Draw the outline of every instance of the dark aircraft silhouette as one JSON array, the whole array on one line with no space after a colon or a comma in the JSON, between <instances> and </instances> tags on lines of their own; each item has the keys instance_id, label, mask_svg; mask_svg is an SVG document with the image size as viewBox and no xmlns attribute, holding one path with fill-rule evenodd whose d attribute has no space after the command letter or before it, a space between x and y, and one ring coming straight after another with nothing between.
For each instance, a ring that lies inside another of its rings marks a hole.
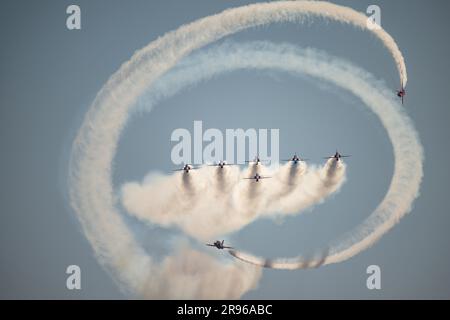
<instances>
[{"instance_id":1,"label":"dark aircraft silhouette","mask_svg":"<svg viewBox=\"0 0 450 320\"><path fill-rule=\"evenodd\" d=\"M253 161L247 160L244 162L249 163L255 163L253 164L258 165L262 162L263 162L265 161L261 161L259 157L260 156L256 156L254 160Z\"/></svg>"},{"instance_id":2,"label":"dark aircraft silhouette","mask_svg":"<svg viewBox=\"0 0 450 320\"><path fill-rule=\"evenodd\" d=\"M246 178L243 179L247 179L256 180L254 181L259 182L260 179L265 179L270 178L272 177L268 177L262 176L257 173L256 172L255 176Z\"/></svg>"},{"instance_id":3,"label":"dark aircraft silhouette","mask_svg":"<svg viewBox=\"0 0 450 320\"><path fill-rule=\"evenodd\" d=\"M309 159L303 159L297 156L296 152L293 157L290 159L286 159L281 161L292 162L295 164L296 164L301 161L303 161L303 162Z\"/></svg>"},{"instance_id":4,"label":"dark aircraft silhouette","mask_svg":"<svg viewBox=\"0 0 450 320\"><path fill-rule=\"evenodd\" d=\"M224 161L220 161L220 162L216 164L212 164L208 166L217 166L223 169L225 165L226 166L232 166L235 164L229 164Z\"/></svg>"},{"instance_id":5,"label":"dark aircraft silhouette","mask_svg":"<svg viewBox=\"0 0 450 320\"><path fill-rule=\"evenodd\" d=\"M406 92L404 88L403 89L403 85L401 89L402 90L397 90L397 96L401 98L402 105L404 102L404 97L406 94Z\"/></svg>"},{"instance_id":6,"label":"dark aircraft silhouette","mask_svg":"<svg viewBox=\"0 0 450 320\"><path fill-rule=\"evenodd\" d=\"M216 247L218 249L233 249L233 248L228 246L224 246L224 240L220 241L218 240L216 241L212 244L205 244L208 246Z\"/></svg>"},{"instance_id":7,"label":"dark aircraft silhouette","mask_svg":"<svg viewBox=\"0 0 450 320\"><path fill-rule=\"evenodd\" d=\"M336 159L334 160L338 161L341 159L339 158L350 157L350 155L341 155L336 149L336 153L332 156L328 157L324 157L324 159Z\"/></svg>"},{"instance_id":8,"label":"dark aircraft silhouette","mask_svg":"<svg viewBox=\"0 0 450 320\"><path fill-rule=\"evenodd\" d=\"M194 170L199 168L195 167L191 166L193 165L185 164L183 168L179 169L172 170L175 171L184 171L185 173L189 173L190 170Z\"/></svg>"}]
</instances>

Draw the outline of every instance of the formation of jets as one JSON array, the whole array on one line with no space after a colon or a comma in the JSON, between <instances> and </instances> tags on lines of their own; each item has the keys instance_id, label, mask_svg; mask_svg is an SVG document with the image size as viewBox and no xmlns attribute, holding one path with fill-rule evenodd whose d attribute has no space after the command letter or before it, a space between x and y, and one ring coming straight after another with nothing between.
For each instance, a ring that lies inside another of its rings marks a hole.
<instances>
[{"instance_id":1,"label":"formation of jets","mask_svg":"<svg viewBox=\"0 0 450 320\"><path fill-rule=\"evenodd\" d=\"M304 162L308 160L300 157L296 153L289 159L284 159L281 161L290 162L296 165L300 162ZM195 167L189 164L185 164L182 168L176 169L172 171L183 171L188 174L190 170L200 169L199 167ZM336 149L336 153L332 156L324 157L324 159L334 159L338 161L342 158L346 157L350 157L350 155L341 155ZM243 179L249 179L254 180L257 182L262 179L272 178L270 177L262 176L257 172L254 176L245 178ZM233 166L236 164L229 164L224 161L221 161L216 164L211 164L207 166L213 166L218 167L222 169L226 166ZM250 161L244 161L247 163L251 163L257 166L264 161L259 158L257 155L254 160Z\"/></svg>"},{"instance_id":2,"label":"formation of jets","mask_svg":"<svg viewBox=\"0 0 450 320\"><path fill-rule=\"evenodd\" d=\"M220 241L221 240L217 240L212 244L206 244L207 246L216 247L218 249L233 249L233 248L228 246L224 246L224 240Z\"/></svg>"}]
</instances>

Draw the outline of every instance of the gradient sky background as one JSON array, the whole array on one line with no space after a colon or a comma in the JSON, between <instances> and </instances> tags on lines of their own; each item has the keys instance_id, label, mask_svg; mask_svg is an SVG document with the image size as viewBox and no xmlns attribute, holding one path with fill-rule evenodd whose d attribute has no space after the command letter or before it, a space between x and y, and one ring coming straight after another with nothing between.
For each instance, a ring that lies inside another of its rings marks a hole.
<instances>
[{"instance_id":1,"label":"gradient sky background","mask_svg":"<svg viewBox=\"0 0 450 320\"><path fill-rule=\"evenodd\" d=\"M71 143L92 100L111 74L137 50L163 34L183 24L228 8L251 3L247 1L201 0L181 1L97 1L3 1L0 13L0 32L2 43L0 54L0 143L1 149L0 298L126 298L96 260L75 216L68 204L66 178ZM235 246L258 255L272 257L294 256L322 246L363 221L383 198L389 184L393 169L392 147L378 119L363 107L358 99L336 88L323 86L313 79L299 78L279 73L240 71L198 85L162 102L153 112L134 117L121 138L115 163L114 184L117 189L126 181L139 181L151 170L170 171L171 132L177 127L192 130L193 120L202 120L205 128L280 128L280 157L290 156L296 151L316 164L336 149L354 156L347 161L347 181L339 193L324 203L303 214L280 221L260 220L226 238ZM374 246L348 261L311 270L286 271L265 270L258 288L243 295L245 299L297 298L450 298L449 214L448 210L449 152L448 143L450 114L447 101L450 47L448 41L450 2L443 1L333 1L364 12L369 4L378 4L382 11L381 24L396 40L405 57L409 77L405 107L416 126L425 150L424 181L412 212ZM366 33L345 25L317 22L307 25L274 25L248 30L226 39L235 41L266 40L314 47L351 61L384 80L394 90L399 88L399 79L392 58L378 40ZM148 251L160 256L167 253L169 235L179 231L146 226L130 218L128 222L138 230L137 235ZM66 6L77 3L82 9L82 31L66 30ZM70 291L65 288L66 266L78 264L82 271L82 290ZM366 267L372 264L380 265L382 274L382 290L366 289ZM225 254L214 250L213 255Z\"/></svg>"}]
</instances>

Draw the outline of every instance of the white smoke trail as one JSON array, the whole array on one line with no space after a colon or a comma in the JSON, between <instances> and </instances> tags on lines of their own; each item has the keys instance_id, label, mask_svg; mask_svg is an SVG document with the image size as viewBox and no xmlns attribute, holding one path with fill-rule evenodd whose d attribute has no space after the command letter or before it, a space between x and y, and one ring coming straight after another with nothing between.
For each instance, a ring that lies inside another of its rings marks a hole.
<instances>
[{"instance_id":1,"label":"white smoke trail","mask_svg":"<svg viewBox=\"0 0 450 320\"><path fill-rule=\"evenodd\" d=\"M141 280L141 285L139 289L135 294L144 298L159 299L190 299L194 298L203 299L224 299L237 298L249 290L255 288L261 275L261 271L254 267L248 268L249 264L235 263L227 263L209 255L190 248L186 245L182 245L173 255L165 257L159 264L153 264L153 268L144 274L140 274L150 265L144 266L133 276Z\"/></svg>"},{"instance_id":2,"label":"white smoke trail","mask_svg":"<svg viewBox=\"0 0 450 320\"><path fill-rule=\"evenodd\" d=\"M111 182L111 165L114 157L119 136L128 118L130 109L145 89L150 87L160 76L171 68L182 58L191 52L213 41L246 28L274 22L291 21L300 21L309 15L348 23L365 28L365 16L351 9L322 2L278 2L267 4L257 4L224 11L220 14L204 18L173 31L158 39L139 51L114 74L98 94L87 114L73 145L69 170L69 183L71 203L80 220L84 232L100 261L122 286L133 293L142 293L146 287L144 280L157 273L161 265L153 261L137 243L116 207L117 200ZM408 166L419 171L412 177L405 173L402 179L393 179L390 190L395 193L401 181L408 181L406 194L399 195L403 207L397 207L396 198L386 197L385 206L391 204L396 207L395 218L401 217L408 209L416 195L421 175L421 151L416 162ZM325 62L305 59L312 65L303 64L298 71L329 80L338 84L342 83L342 75L327 72L335 69ZM384 42L393 55L405 85L406 73L401 55L391 37L382 30L371 31ZM409 125L408 119L398 109L394 101L390 101L386 110L394 109L399 115L383 121L388 123L399 122L401 129ZM242 280L243 285L240 291L229 297L237 297L256 285L259 272L249 268L253 281ZM416 143L416 148L407 147L413 151L421 150L415 136L415 131L406 129L406 138L398 137L399 142ZM255 66L249 63L248 67L272 68L286 70L290 70L289 65L280 66L276 64ZM362 100L371 105L388 95L384 88L376 99L372 97ZM193 297L206 297L208 290L199 290L191 293ZM384 228L381 232L377 229L364 239L378 237L388 229ZM354 83L350 91L378 94L366 89L359 91L358 85ZM198 275L198 289L203 285L208 285L208 280ZM318 64L316 70L322 70L326 65L323 76L310 69L314 62ZM397 143L393 143L395 154L403 148ZM386 218L391 218L393 210L385 210ZM364 241L359 250L368 246ZM404 166L396 162L396 168ZM396 134L391 134L391 138L397 138ZM403 201L405 197L409 197L409 201ZM333 74L338 78L333 81ZM169 278L167 285L172 285ZM367 227L361 231L367 232Z\"/></svg>"},{"instance_id":3,"label":"white smoke trail","mask_svg":"<svg viewBox=\"0 0 450 320\"><path fill-rule=\"evenodd\" d=\"M141 183L134 182L125 184L122 189L122 196L124 208L132 215L146 222L166 227L177 226L192 237L204 241L209 241L218 237L238 230L260 217L278 216L298 213L302 210L322 201L326 197L339 189L345 179L345 166L341 161L330 160L322 167L314 167L307 169L305 164L293 164L289 163L276 169L267 168L261 165L253 165L242 171L237 167L226 167L222 169L214 167L204 167L189 173L181 173L170 176L151 174ZM272 177L271 180L263 180L259 182L242 179L253 176L256 167L259 174ZM180 76L180 72L174 72L174 77ZM191 73L192 68L181 73ZM172 82L176 88L176 82Z\"/></svg>"}]
</instances>

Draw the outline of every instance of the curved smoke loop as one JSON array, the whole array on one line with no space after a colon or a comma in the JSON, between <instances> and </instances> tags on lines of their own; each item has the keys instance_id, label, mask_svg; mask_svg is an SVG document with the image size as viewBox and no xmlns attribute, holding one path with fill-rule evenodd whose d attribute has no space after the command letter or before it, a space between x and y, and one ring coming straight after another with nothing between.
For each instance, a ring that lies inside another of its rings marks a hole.
<instances>
[{"instance_id":1,"label":"curved smoke loop","mask_svg":"<svg viewBox=\"0 0 450 320\"><path fill-rule=\"evenodd\" d=\"M161 263L154 262L138 244L126 226L116 207L117 200L111 183L111 166L120 134L127 120L130 109L145 89L150 88L160 76L176 64L180 59L196 49L222 37L249 27L273 22L297 20L310 14L345 22L365 28L365 16L350 9L322 2L280 2L271 4L259 4L228 10L218 15L204 18L165 35L138 52L115 73L97 96L74 142L70 164L69 181L71 204L79 216L83 229L100 261L128 291L150 297L206 297L219 298L238 297L256 285L261 272L241 264L230 264L223 266L210 257L190 249L181 249L176 256L167 258ZM364 71L344 62L310 50L304 51L285 45L286 51L280 51L280 47L266 44L255 51L250 48L232 48L243 55L232 64L222 64L223 69L217 68L216 72L242 68L272 69L303 73L331 82L348 90L358 96L380 119L392 141L395 158L395 170L390 187L383 201L365 222L341 241L330 247L328 255L323 259L325 264L342 261L367 248L386 232L405 214L410 211L413 200L417 197L422 175L422 149L415 131L409 119L396 101L391 97L392 93ZM399 69L401 77L406 84L406 75L403 59L391 37L382 30L374 32L391 51ZM239 257L251 263L260 264L260 259L248 255ZM289 267L290 261L277 261L276 267ZM228 53L221 57L228 59ZM191 256L197 257L193 263Z\"/></svg>"}]
</instances>

